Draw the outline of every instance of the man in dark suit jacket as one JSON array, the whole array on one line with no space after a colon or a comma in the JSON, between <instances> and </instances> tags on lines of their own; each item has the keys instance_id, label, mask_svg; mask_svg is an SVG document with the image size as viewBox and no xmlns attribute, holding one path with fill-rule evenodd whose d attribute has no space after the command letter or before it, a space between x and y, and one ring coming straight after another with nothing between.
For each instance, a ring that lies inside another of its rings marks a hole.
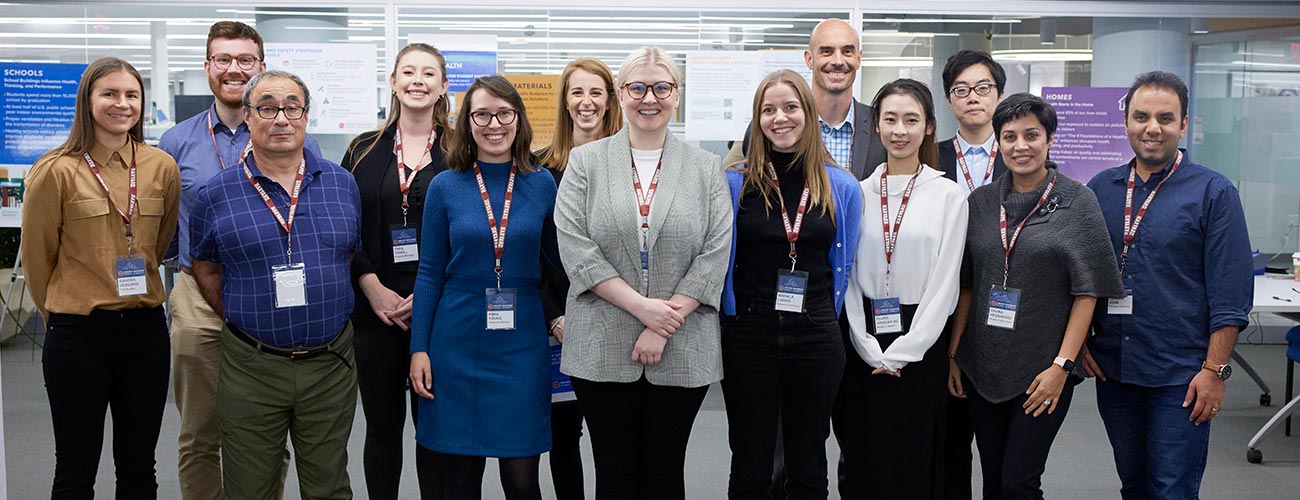
<instances>
[{"instance_id":1,"label":"man in dark suit jacket","mask_svg":"<svg viewBox=\"0 0 1300 500\"><path fill-rule=\"evenodd\" d=\"M1006 80L1004 68L987 53L969 50L962 50L948 59L942 74L944 89L949 106L960 126L957 135L939 144L941 168L945 176L956 182L965 194L991 182L1006 171L1006 166L996 144L992 122L993 112L1002 98Z\"/></svg>"},{"instance_id":2,"label":"man in dark suit jacket","mask_svg":"<svg viewBox=\"0 0 1300 500\"><path fill-rule=\"evenodd\" d=\"M1003 156L997 151L992 116L1003 95L1006 78L1004 69L986 53L963 49L948 59L942 74L943 83L947 101L959 125L958 134L939 144L941 168L945 176L955 181L965 194L990 183L1006 172ZM950 396L948 402L944 487L940 489L948 500L971 500L972 448L973 432L967 399Z\"/></svg>"},{"instance_id":3,"label":"man in dark suit jacket","mask_svg":"<svg viewBox=\"0 0 1300 500\"><path fill-rule=\"evenodd\" d=\"M813 72L812 93L817 109L824 142L838 164L851 172L860 180L865 178L881 163L886 161L887 153L872 123L872 107L853 99L853 89L861 62L859 35L852 26L840 19L827 19L818 24L811 33L809 46L804 55L806 64ZM750 127L746 127L744 140L734 145L722 164L729 165L743 161L748 148Z\"/></svg>"}]
</instances>

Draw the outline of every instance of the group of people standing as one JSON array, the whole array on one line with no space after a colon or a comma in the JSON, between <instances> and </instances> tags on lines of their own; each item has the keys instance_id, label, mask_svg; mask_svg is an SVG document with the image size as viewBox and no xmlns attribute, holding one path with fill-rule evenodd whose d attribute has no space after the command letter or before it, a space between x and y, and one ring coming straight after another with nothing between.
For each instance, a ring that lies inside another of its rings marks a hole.
<instances>
[{"instance_id":1,"label":"group of people standing","mask_svg":"<svg viewBox=\"0 0 1300 500\"><path fill-rule=\"evenodd\" d=\"M264 69L261 37L248 25L223 20L210 29L205 66L216 103L165 133L157 149L142 142L140 74L119 58L99 59L83 75L70 139L35 163L29 176L23 247L31 291L50 327L43 361L57 447L53 498L90 498L102 444L104 412L114 411L114 440L118 498L155 498L154 456L171 365L182 423L179 468L183 498L275 499L282 495L290 438L303 498L351 499L346 450L359 391L366 422L364 469L370 498L398 498L407 412L416 429L416 467L422 499L480 498L486 457L497 458L506 499L540 499L539 457L548 450L558 498L584 498L579 439L585 419L593 450L599 499L685 499L686 443L710 384L722 381L731 453L730 498L827 498L829 486L825 441L834 433L841 450L838 487L842 498L969 499L972 434L980 451L984 498L1043 498L1039 479L1078 382L1093 375L1125 498L1197 498L1211 420L1220 409L1230 352L1250 306L1249 245L1237 192L1223 176L1191 162L1177 145L1187 126L1187 89L1175 76L1157 72L1138 76L1126 99L1126 128L1137 158L1082 184L1061 174L1047 156L1058 124L1052 107L1028 93L1003 97L1006 73L988 54L962 50L943 69L943 93L961 128L951 140L937 141L935 99L926 84L905 78L884 85L868 106L851 97L861 59L858 33L842 20L826 20L813 31L805 57L813 85L792 71L770 73L756 88L752 123L725 161L668 133L682 87L678 65L660 48L637 49L615 73L597 59L577 58L562 73L553 144L534 153L528 112L513 85L499 75L477 78L451 121L445 58L432 45L408 44L395 57L388 120L352 141L339 165L323 158L306 129L310 90L293 74ZM551 404L550 335L563 345L560 370L571 378L578 402ZM169 299L157 272L175 233L181 273ZM168 355L165 298L172 315Z\"/></svg>"}]
</instances>

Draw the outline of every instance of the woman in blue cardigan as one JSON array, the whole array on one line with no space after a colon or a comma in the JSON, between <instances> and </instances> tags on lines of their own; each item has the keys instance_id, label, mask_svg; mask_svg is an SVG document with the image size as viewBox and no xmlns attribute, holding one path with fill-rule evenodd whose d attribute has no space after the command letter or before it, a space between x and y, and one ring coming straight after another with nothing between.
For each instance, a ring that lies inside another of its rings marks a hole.
<instances>
[{"instance_id":1,"label":"woman in blue cardigan","mask_svg":"<svg viewBox=\"0 0 1300 500\"><path fill-rule=\"evenodd\" d=\"M846 357L837 320L856 249L862 204L859 185L853 175L836 166L823 145L811 92L801 75L787 69L770 74L761 81L755 96L750 135L753 139L745 162L726 172L734 213L732 254L723 294L722 326L723 386L732 455L729 498L765 498L770 490L778 426L783 436L787 495L799 498L827 498L828 488L825 442L830 432L830 416Z\"/></svg>"}]
</instances>

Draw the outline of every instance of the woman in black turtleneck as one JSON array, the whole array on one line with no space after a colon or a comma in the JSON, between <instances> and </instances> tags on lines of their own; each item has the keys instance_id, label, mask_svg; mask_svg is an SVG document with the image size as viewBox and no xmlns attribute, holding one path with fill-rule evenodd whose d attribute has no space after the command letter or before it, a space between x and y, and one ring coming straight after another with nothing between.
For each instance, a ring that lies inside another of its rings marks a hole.
<instances>
[{"instance_id":1,"label":"woman in black turtleneck","mask_svg":"<svg viewBox=\"0 0 1300 500\"><path fill-rule=\"evenodd\" d=\"M835 165L823 146L817 120L818 114L808 86L798 74L785 69L768 75L758 86L750 135L753 139L745 162L726 172L735 212L732 258L722 298L722 352L725 377L722 382L729 425L729 440L732 453L729 498L766 497L770 491L778 424L783 432L787 495L800 498L827 498L828 490L825 442L830 432L830 416L844 364L845 353L837 320L857 245L862 196L855 177Z\"/></svg>"}]
</instances>

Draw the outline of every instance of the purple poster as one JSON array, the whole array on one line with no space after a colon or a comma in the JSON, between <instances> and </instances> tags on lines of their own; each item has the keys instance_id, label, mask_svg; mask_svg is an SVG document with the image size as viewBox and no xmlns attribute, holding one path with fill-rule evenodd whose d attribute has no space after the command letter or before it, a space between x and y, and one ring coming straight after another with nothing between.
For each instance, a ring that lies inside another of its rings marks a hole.
<instances>
[{"instance_id":1,"label":"purple poster","mask_svg":"<svg viewBox=\"0 0 1300 500\"><path fill-rule=\"evenodd\" d=\"M1134 154L1125 133L1123 102L1127 89L1122 87L1042 87L1043 99L1054 107L1058 118L1058 127L1049 158L1060 167L1060 172L1075 180L1086 183L1096 174L1104 169L1120 165L1132 158Z\"/></svg>"}]
</instances>

